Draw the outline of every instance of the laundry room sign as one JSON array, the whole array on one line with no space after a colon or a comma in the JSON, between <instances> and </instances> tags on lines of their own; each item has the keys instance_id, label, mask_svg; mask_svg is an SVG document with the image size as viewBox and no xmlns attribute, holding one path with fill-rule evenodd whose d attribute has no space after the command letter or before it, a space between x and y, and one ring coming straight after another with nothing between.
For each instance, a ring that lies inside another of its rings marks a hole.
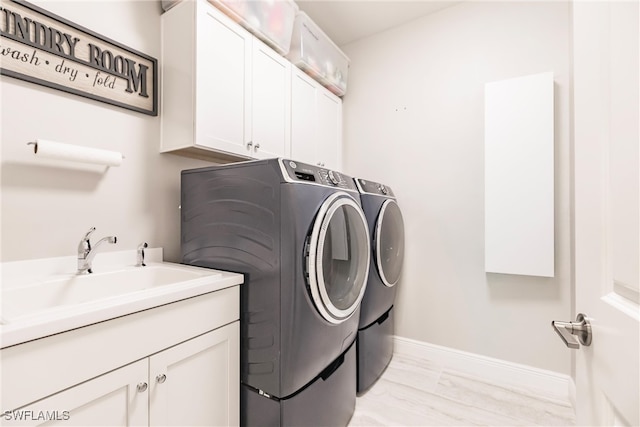
<instances>
[{"instance_id":1,"label":"laundry room sign","mask_svg":"<svg viewBox=\"0 0 640 427\"><path fill-rule=\"evenodd\" d=\"M157 60L93 32L22 0L2 1L0 5L0 70L1 74L154 116L157 116Z\"/></svg>"}]
</instances>

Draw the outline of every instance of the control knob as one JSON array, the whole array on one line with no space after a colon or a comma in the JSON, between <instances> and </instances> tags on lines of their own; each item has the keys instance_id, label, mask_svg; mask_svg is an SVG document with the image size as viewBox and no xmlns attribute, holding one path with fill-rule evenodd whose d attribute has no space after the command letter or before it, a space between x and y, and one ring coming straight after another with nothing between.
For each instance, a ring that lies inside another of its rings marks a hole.
<instances>
[{"instance_id":1,"label":"control knob","mask_svg":"<svg viewBox=\"0 0 640 427\"><path fill-rule=\"evenodd\" d=\"M341 181L340 176L337 172L329 171L328 174L329 179L332 184L335 185L339 185Z\"/></svg>"},{"instance_id":2,"label":"control knob","mask_svg":"<svg viewBox=\"0 0 640 427\"><path fill-rule=\"evenodd\" d=\"M378 189L382 194L386 195L388 194L388 190L385 185L380 184L378 187Z\"/></svg>"}]
</instances>

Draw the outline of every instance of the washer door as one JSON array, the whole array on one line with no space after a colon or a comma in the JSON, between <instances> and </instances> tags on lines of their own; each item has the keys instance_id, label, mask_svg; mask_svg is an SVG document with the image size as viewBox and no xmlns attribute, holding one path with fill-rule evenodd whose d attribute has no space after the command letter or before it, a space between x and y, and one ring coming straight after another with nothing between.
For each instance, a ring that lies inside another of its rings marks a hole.
<instances>
[{"instance_id":1,"label":"washer door","mask_svg":"<svg viewBox=\"0 0 640 427\"><path fill-rule=\"evenodd\" d=\"M374 238L376 266L381 279L384 285L391 287L395 285L398 281L401 273L404 254L404 224L400 209L394 200L389 199L384 202L380 210L376 224Z\"/></svg>"},{"instance_id":2,"label":"washer door","mask_svg":"<svg viewBox=\"0 0 640 427\"><path fill-rule=\"evenodd\" d=\"M363 211L353 198L344 192L338 192L329 197L322 205L315 220L309 240L307 262L308 282L312 298L316 307L323 318L332 323L338 324L348 319L356 310L363 297L367 282L370 258L369 230Z\"/></svg>"}]
</instances>

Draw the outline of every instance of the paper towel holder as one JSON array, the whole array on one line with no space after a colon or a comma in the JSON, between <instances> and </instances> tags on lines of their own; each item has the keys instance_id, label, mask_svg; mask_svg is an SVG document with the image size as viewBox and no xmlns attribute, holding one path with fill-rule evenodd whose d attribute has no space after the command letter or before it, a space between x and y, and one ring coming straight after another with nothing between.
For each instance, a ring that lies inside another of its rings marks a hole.
<instances>
[{"instance_id":1,"label":"paper towel holder","mask_svg":"<svg viewBox=\"0 0 640 427\"><path fill-rule=\"evenodd\" d=\"M27 142L27 146L33 145L34 154L38 154L38 147L39 143L48 144L47 152L39 154L45 157L69 161L104 165L108 167L113 166L120 166L120 162L126 158L119 152L101 149L97 149L50 141L37 139L34 141ZM59 147L64 147L62 152ZM48 145L54 145L53 149Z\"/></svg>"}]
</instances>

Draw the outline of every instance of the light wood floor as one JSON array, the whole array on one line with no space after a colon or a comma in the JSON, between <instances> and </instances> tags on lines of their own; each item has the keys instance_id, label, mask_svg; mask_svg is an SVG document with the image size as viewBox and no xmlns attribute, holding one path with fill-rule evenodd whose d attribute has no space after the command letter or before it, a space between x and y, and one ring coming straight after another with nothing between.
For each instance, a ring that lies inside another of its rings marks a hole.
<instances>
[{"instance_id":1,"label":"light wood floor","mask_svg":"<svg viewBox=\"0 0 640 427\"><path fill-rule=\"evenodd\" d=\"M546 397L529 390L512 388L490 383L413 357L396 353L382 377L362 396L357 399L355 412L349 425L353 427L376 426L445 426L449 425L464 426L481 425L504 426L535 425L552 426L575 426L574 411L570 403Z\"/></svg>"}]
</instances>

